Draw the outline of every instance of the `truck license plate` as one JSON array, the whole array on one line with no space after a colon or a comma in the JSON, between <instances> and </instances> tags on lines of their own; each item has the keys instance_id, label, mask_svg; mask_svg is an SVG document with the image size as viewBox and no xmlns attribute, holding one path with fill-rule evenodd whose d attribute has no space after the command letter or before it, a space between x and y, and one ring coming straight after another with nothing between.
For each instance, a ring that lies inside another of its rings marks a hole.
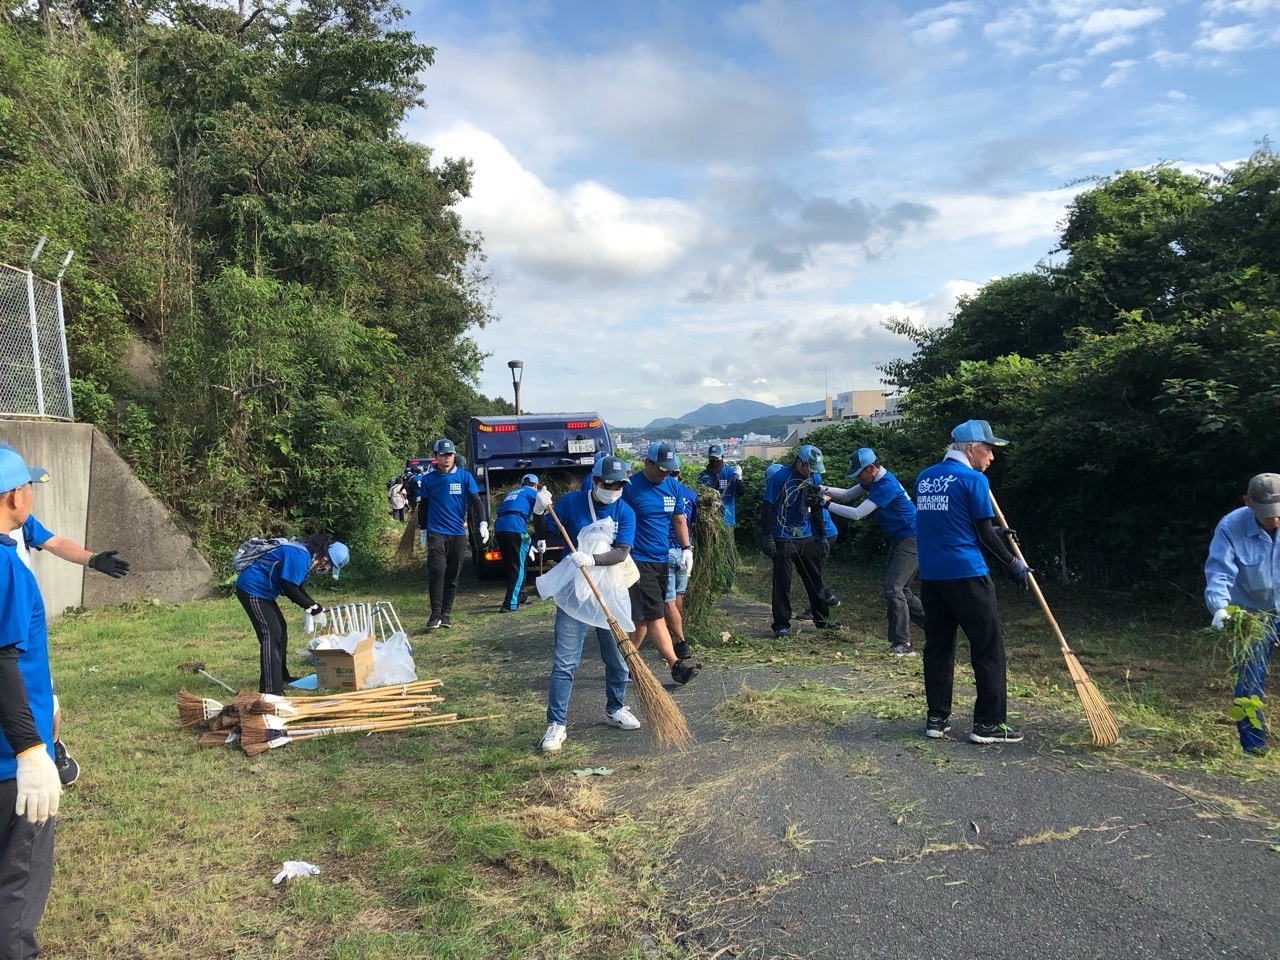
<instances>
[{"instance_id":1,"label":"truck license plate","mask_svg":"<svg viewBox=\"0 0 1280 960\"><path fill-rule=\"evenodd\" d=\"M567 441L568 445L567 452L571 454L594 453L596 448L594 438L586 439L571 439Z\"/></svg>"}]
</instances>

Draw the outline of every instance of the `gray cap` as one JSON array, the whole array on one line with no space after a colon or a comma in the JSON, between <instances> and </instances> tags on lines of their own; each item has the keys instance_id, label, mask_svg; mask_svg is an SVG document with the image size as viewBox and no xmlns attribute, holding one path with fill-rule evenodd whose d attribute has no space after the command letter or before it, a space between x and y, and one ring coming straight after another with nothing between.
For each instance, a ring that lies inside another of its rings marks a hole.
<instances>
[{"instance_id":1,"label":"gray cap","mask_svg":"<svg viewBox=\"0 0 1280 960\"><path fill-rule=\"evenodd\" d=\"M1280 474L1270 473L1253 476L1248 485L1247 493L1255 518L1264 519L1280 516Z\"/></svg>"}]
</instances>

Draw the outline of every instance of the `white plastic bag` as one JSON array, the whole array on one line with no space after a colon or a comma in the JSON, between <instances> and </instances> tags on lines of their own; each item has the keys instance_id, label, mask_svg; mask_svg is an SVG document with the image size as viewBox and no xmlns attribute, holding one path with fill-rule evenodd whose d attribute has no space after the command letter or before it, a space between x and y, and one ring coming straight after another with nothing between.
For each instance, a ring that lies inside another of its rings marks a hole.
<instances>
[{"instance_id":1,"label":"white plastic bag","mask_svg":"<svg viewBox=\"0 0 1280 960\"><path fill-rule=\"evenodd\" d=\"M557 606L576 620L601 628L608 628L609 624L585 577L576 565L566 560L559 563L549 572L537 578L536 584L540 597L553 597ZM614 618L625 631L630 632L635 629L630 614L630 600L621 565L587 567L586 574L591 577ZM577 546L579 551L592 554L604 553L611 549L616 533L616 523L607 517L584 527L579 533Z\"/></svg>"},{"instance_id":2,"label":"white plastic bag","mask_svg":"<svg viewBox=\"0 0 1280 960\"><path fill-rule=\"evenodd\" d=\"M365 685L371 687L379 687L411 682L417 680L416 669L409 643L404 631L398 631L383 641L375 640L373 647L373 668Z\"/></svg>"}]
</instances>

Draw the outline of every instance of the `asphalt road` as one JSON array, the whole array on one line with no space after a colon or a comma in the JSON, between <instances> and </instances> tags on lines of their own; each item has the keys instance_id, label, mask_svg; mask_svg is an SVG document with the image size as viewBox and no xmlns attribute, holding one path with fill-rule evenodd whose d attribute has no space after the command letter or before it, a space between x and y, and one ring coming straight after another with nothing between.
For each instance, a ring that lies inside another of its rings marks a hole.
<instances>
[{"instance_id":1,"label":"asphalt road","mask_svg":"<svg viewBox=\"0 0 1280 960\"><path fill-rule=\"evenodd\" d=\"M728 732L712 711L745 684L758 690L808 680L837 686L857 681L848 664L809 669L709 665L689 686L671 689L698 737L687 753L658 753L645 733L625 733L602 723L603 669L589 644L576 680L569 721L571 740L589 746L589 764L616 768L609 785L619 801L680 818L688 827L664 873L687 947L704 956L1036 960L1240 957L1280 958L1280 791L1275 783L1214 779L1193 771L1159 772L1124 766L1102 752L1062 747L1049 718L1029 723L1024 743L982 747L968 743L962 706L971 695L958 685L954 739L927 740L922 721L850 715L839 727L786 725ZM550 625L542 611L511 616L494 638L509 655L508 669L545 692ZM767 606L738 599L732 615L768 623ZM480 608L495 602L488 590L459 598Z\"/></svg>"}]
</instances>

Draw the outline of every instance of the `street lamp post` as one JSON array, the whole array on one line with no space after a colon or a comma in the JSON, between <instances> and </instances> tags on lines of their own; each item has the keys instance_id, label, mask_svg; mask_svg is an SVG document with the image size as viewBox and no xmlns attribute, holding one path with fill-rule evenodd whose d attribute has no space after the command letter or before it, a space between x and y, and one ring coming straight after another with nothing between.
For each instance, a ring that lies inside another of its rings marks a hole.
<instances>
[{"instance_id":1,"label":"street lamp post","mask_svg":"<svg viewBox=\"0 0 1280 960\"><path fill-rule=\"evenodd\" d=\"M524 363L519 360L512 360L507 364L511 371L515 397L515 413L518 417L521 413L520 402L520 388Z\"/></svg>"}]
</instances>

